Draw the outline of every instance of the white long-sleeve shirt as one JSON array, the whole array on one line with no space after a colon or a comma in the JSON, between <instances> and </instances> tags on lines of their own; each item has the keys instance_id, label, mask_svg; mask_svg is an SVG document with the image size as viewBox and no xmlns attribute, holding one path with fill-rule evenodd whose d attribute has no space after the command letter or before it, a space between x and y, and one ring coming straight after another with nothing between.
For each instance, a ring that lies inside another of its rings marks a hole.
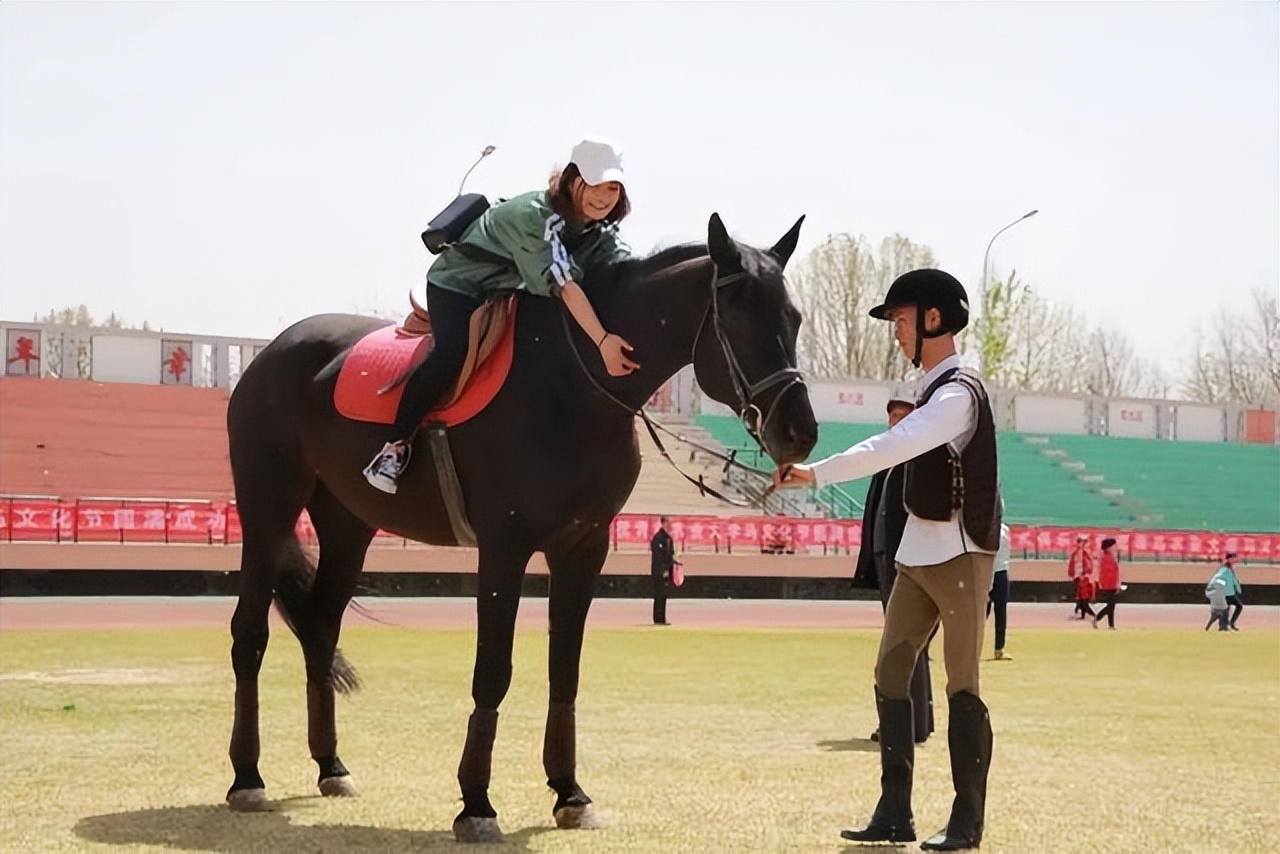
<instances>
[{"instance_id":1,"label":"white long-sleeve shirt","mask_svg":"<svg viewBox=\"0 0 1280 854\"><path fill-rule=\"evenodd\" d=\"M946 443L958 454L972 438L977 425L977 405L968 389L957 383L947 383L937 390L926 404L918 408L889 430L858 443L846 450L813 464L811 468L819 488L828 484L859 479L913 459ZM907 566L928 566L943 563L965 552L993 553L978 546L964 530L961 514L954 514L951 520L941 522L918 518L909 511L902 540L895 561ZM961 367L959 355L951 355L934 367L921 380L922 392L946 370Z\"/></svg>"}]
</instances>

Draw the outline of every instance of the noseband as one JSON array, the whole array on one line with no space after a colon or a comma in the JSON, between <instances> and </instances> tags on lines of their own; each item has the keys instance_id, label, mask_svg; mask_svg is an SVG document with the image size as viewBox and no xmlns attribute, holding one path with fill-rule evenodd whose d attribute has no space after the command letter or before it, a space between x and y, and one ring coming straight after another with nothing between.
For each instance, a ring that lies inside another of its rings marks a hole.
<instances>
[{"instance_id":1,"label":"noseband","mask_svg":"<svg viewBox=\"0 0 1280 854\"><path fill-rule=\"evenodd\" d=\"M769 450L764 439L764 432L775 413L779 402L788 390L796 385L805 386L803 374L794 366L784 367L753 383L746 376L725 333L718 306L718 290L746 277L746 273L741 271L721 277L717 266L713 263L711 296L707 310L715 334L725 358L728 371L738 402L738 414L744 428L767 455ZM762 410L757 400L762 395L778 386L782 386L773 396L766 409ZM693 352L695 356L702 331L708 323L705 316L694 341Z\"/></svg>"}]
</instances>

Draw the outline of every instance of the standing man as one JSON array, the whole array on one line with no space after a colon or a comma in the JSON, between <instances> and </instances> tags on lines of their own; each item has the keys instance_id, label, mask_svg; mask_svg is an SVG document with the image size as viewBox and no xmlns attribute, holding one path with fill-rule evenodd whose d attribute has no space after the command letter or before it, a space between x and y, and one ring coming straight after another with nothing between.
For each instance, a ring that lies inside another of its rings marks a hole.
<instances>
[{"instance_id":1,"label":"standing man","mask_svg":"<svg viewBox=\"0 0 1280 854\"><path fill-rule=\"evenodd\" d=\"M994 660L1012 660L1004 651L1007 623L1007 608L1010 592L1009 567L1011 548L1009 527L1002 523L1000 527L999 548L995 557L993 571L993 581L987 605L987 614L990 615L994 607L995 617L994 646Z\"/></svg>"},{"instance_id":2,"label":"standing man","mask_svg":"<svg viewBox=\"0 0 1280 854\"><path fill-rule=\"evenodd\" d=\"M650 541L651 563L651 576L653 584L653 625L669 625L666 616L666 580L670 577L674 562L674 543L666 528L670 524L668 516L661 516L659 520L659 528Z\"/></svg>"},{"instance_id":3,"label":"standing man","mask_svg":"<svg viewBox=\"0 0 1280 854\"><path fill-rule=\"evenodd\" d=\"M1236 552L1227 552L1224 557L1223 563L1212 578L1210 583L1220 580L1224 583L1224 591L1226 595L1226 604L1234 607L1228 622L1224 620L1226 627L1233 631L1238 631L1236 623L1243 609L1242 592L1242 586L1234 569L1234 565L1238 556Z\"/></svg>"},{"instance_id":4,"label":"standing man","mask_svg":"<svg viewBox=\"0 0 1280 854\"><path fill-rule=\"evenodd\" d=\"M907 842L916 840L911 804L914 758L909 682L915 662L937 624L942 623L950 710L948 740L955 797L947 827L921 844L924 850L964 850L978 847L983 834L986 787L993 739L988 710L979 695L979 666L985 622L985 604L991 585L1001 522L994 420L985 387L975 374L961 369L954 336L967 325L969 312L966 290L954 277L940 270L924 269L903 274L892 284L883 304L871 309L870 316L894 322L894 335L903 353L926 372L916 410L893 428L813 465L784 465L774 472L775 486L799 487L854 480L905 462L904 495L908 516L896 557L897 575L889 601L875 671L876 700L880 718L881 797L867 827L842 831L842 838L865 842Z\"/></svg>"},{"instance_id":5,"label":"standing man","mask_svg":"<svg viewBox=\"0 0 1280 854\"><path fill-rule=\"evenodd\" d=\"M907 519L907 511L903 502L903 466L896 466L872 475L865 501L862 523L862 535L854 577L859 586L878 587L883 608L886 609L896 574L894 561ZM934 730L933 703L927 646L917 659L911 678L909 691L913 714L914 743L924 743ZM895 398L887 403L888 424L891 429L916 408L914 402ZM877 727L870 740L879 741L879 731Z\"/></svg>"}]
</instances>

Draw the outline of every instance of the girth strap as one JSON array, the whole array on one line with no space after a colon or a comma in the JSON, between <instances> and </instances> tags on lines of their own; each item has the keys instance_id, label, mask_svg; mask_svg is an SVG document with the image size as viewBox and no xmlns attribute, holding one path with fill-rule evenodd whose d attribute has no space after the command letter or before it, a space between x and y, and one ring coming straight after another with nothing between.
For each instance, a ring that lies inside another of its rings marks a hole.
<instances>
[{"instance_id":1,"label":"girth strap","mask_svg":"<svg viewBox=\"0 0 1280 854\"><path fill-rule=\"evenodd\" d=\"M437 479L455 539L460 546L476 547L478 541L466 515L464 498L447 438L447 429L442 423L433 423L428 426L429 442L436 470Z\"/></svg>"}]
</instances>

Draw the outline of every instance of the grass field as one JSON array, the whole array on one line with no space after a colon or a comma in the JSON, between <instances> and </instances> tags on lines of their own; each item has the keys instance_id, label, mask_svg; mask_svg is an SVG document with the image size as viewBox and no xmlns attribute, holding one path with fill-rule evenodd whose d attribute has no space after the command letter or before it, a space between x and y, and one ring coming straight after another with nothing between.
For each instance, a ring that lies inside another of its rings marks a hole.
<instances>
[{"instance_id":1,"label":"grass field","mask_svg":"<svg viewBox=\"0 0 1280 854\"><path fill-rule=\"evenodd\" d=\"M263 775L280 811L258 815L232 815L221 802L232 775L226 757L233 684L226 631L3 632L0 640L0 850L9 851L377 852L458 850L448 829L458 807L455 775L469 708L472 633L365 626L348 631L343 646L366 680L364 691L339 705L340 752L364 795L354 802L314 798L315 769L307 754L302 660L294 639L277 631L263 669ZM515 680L500 717L491 793L508 839L502 851L575 852L844 851L839 829L866 818L878 794L878 753L866 737L875 726L870 681L877 631L704 631L595 628L588 634L579 704L579 777L607 825L594 833L554 831L540 760L546 700L545 634L525 631L518 636ZM1044 629L1018 632L1014 662L985 662L983 692L997 732L983 851L1280 851L1280 651L1274 634L1152 630L1086 632ZM946 704L939 702L939 732L917 753L916 817L923 837L944 825L951 800L945 738ZM936 696L945 695L940 660L934 667Z\"/></svg>"}]
</instances>

